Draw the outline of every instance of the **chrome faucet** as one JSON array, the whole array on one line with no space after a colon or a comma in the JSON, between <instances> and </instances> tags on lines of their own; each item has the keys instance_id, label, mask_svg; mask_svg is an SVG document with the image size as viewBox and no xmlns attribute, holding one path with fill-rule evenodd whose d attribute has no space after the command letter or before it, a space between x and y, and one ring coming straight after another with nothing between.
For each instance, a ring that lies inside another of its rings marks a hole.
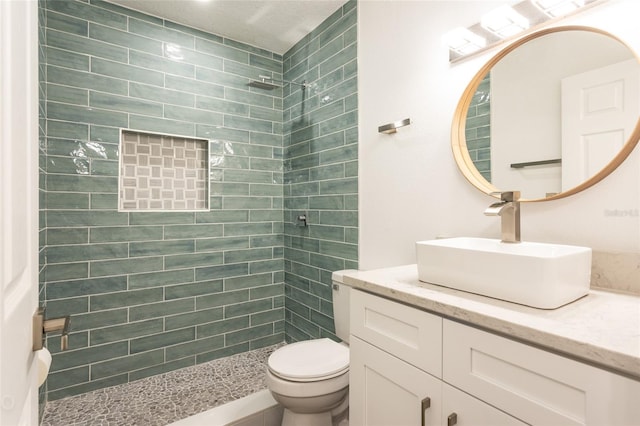
<instances>
[{"instance_id":1,"label":"chrome faucet","mask_svg":"<svg viewBox=\"0 0 640 426\"><path fill-rule=\"evenodd\" d=\"M520 230L520 191L505 191L492 193L491 195L500 195L501 201L491 204L483 213L488 216L501 216L501 240L505 243L518 243L521 241Z\"/></svg>"}]
</instances>

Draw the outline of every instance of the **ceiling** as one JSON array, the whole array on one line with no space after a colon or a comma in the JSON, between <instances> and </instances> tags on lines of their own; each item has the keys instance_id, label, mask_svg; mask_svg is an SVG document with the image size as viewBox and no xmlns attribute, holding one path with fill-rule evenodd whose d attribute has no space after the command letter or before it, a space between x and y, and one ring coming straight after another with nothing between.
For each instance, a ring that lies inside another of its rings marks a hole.
<instances>
[{"instance_id":1,"label":"ceiling","mask_svg":"<svg viewBox=\"0 0 640 426\"><path fill-rule=\"evenodd\" d=\"M152 15L258 47L280 54L284 53L344 4L347 0L143 0L107 0L113 3Z\"/></svg>"}]
</instances>

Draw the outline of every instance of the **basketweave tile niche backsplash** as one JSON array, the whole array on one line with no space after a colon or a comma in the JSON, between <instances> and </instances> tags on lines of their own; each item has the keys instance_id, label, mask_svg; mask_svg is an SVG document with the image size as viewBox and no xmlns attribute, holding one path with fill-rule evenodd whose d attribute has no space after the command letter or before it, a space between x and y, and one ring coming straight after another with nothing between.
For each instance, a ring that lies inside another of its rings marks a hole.
<instances>
[{"instance_id":1,"label":"basketweave tile niche backsplash","mask_svg":"<svg viewBox=\"0 0 640 426\"><path fill-rule=\"evenodd\" d=\"M119 200L119 211L189 211L209 209L208 184L209 171L208 158L208 140L122 130L121 135L121 152Z\"/></svg>"}]
</instances>

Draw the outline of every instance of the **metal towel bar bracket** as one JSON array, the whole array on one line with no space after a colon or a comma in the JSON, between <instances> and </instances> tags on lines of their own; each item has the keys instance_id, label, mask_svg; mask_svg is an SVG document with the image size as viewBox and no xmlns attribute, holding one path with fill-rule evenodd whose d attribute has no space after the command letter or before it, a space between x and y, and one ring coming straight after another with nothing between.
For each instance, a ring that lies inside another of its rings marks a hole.
<instances>
[{"instance_id":1,"label":"metal towel bar bracket","mask_svg":"<svg viewBox=\"0 0 640 426\"><path fill-rule=\"evenodd\" d=\"M410 118L406 118L406 119L398 121L381 126L378 127L378 131L379 133L390 134L396 133L398 128L406 126L411 124L411 122Z\"/></svg>"}]
</instances>

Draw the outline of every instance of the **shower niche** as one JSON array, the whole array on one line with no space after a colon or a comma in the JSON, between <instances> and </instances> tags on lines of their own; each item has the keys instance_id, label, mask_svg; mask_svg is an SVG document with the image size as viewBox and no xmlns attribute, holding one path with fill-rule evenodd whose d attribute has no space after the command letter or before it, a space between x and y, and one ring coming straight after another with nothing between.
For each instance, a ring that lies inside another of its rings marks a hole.
<instances>
[{"instance_id":1,"label":"shower niche","mask_svg":"<svg viewBox=\"0 0 640 426\"><path fill-rule=\"evenodd\" d=\"M119 198L118 211L209 211L209 140L181 136L161 134L122 129L120 139Z\"/></svg>"}]
</instances>

